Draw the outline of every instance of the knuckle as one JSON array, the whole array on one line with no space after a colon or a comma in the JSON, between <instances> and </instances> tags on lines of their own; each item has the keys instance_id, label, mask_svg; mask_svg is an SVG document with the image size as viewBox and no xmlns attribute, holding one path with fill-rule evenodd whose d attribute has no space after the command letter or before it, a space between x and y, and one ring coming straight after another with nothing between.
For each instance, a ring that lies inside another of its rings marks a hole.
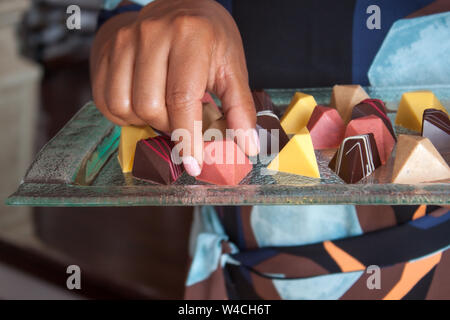
<instances>
[{"instance_id":1,"label":"knuckle","mask_svg":"<svg viewBox=\"0 0 450 320\"><path fill-rule=\"evenodd\" d=\"M154 104L153 104L136 103L134 107L134 111L137 116L144 121L148 123L150 123L155 122L158 118L158 113Z\"/></svg>"},{"instance_id":2,"label":"knuckle","mask_svg":"<svg viewBox=\"0 0 450 320\"><path fill-rule=\"evenodd\" d=\"M133 32L130 26L124 26L119 29L116 33L114 40L114 50L123 48L123 46L128 45L133 35Z\"/></svg>"},{"instance_id":3,"label":"knuckle","mask_svg":"<svg viewBox=\"0 0 450 320\"><path fill-rule=\"evenodd\" d=\"M186 12L182 11L177 14L176 15L173 20L173 25L176 31L181 34L190 34L194 32L198 33L199 31L203 32L207 32L211 29L211 25L208 19L202 16L196 15Z\"/></svg>"},{"instance_id":4,"label":"knuckle","mask_svg":"<svg viewBox=\"0 0 450 320\"><path fill-rule=\"evenodd\" d=\"M117 117L122 118L124 119L129 117L131 113L131 109L129 100L127 99L121 99L123 100L115 99L109 99L108 103L107 101L108 109L111 114Z\"/></svg>"},{"instance_id":5,"label":"knuckle","mask_svg":"<svg viewBox=\"0 0 450 320\"><path fill-rule=\"evenodd\" d=\"M146 38L150 32L156 29L159 23L158 20L150 19L146 19L141 21L140 21L137 27L137 30L140 38Z\"/></svg>"}]
</instances>

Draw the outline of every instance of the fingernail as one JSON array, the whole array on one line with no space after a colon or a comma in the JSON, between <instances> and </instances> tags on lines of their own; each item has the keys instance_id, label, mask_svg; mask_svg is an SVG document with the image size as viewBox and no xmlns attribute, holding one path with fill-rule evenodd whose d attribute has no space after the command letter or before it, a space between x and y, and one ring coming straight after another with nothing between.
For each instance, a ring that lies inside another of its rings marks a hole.
<instances>
[{"instance_id":1,"label":"fingernail","mask_svg":"<svg viewBox=\"0 0 450 320\"><path fill-rule=\"evenodd\" d=\"M190 156L184 156L186 157L182 157L182 161L185 168L188 174L195 177L201 174L201 169L197 161L194 157Z\"/></svg>"},{"instance_id":2,"label":"fingernail","mask_svg":"<svg viewBox=\"0 0 450 320\"><path fill-rule=\"evenodd\" d=\"M254 146L254 150L256 150L255 155L259 153L260 151L260 141L259 136L256 130L257 129L252 129L252 137L251 135L253 146Z\"/></svg>"}]
</instances>

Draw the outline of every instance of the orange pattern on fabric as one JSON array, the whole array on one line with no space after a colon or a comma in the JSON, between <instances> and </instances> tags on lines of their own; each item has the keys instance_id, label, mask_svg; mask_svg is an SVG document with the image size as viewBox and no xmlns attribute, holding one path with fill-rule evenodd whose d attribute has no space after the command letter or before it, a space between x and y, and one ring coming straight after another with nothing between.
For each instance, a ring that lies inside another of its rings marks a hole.
<instances>
[{"instance_id":1,"label":"orange pattern on fabric","mask_svg":"<svg viewBox=\"0 0 450 320\"><path fill-rule=\"evenodd\" d=\"M425 205L420 205L417 209L413 215L412 220L415 220L424 217L426 213L426 209L428 207Z\"/></svg>"},{"instance_id":2,"label":"orange pattern on fabric","mask_svg":"<svg viewBox=\"0 0 450 320\"><path fill-rule=\"evenodd\" d=\"M341 268L342 272L349 272L356 271L365 270L365 266L355 258L340 248L330 241L324 241L323 244L325 249L332 258L337 264Z\"/></svg>"},{"instance_id":3,"label":"orange pattern on fabric","mask_svg":"<svg viewBox=\"0 0 450 320\"><path fill-rule=\"evenodd\" d=\"M397 283L383 299L384 300L397 300L401 299L440 261L442 254L441 252L433 255L416 261L406 263L401 277Z\"/></svg>"}]
</instances>

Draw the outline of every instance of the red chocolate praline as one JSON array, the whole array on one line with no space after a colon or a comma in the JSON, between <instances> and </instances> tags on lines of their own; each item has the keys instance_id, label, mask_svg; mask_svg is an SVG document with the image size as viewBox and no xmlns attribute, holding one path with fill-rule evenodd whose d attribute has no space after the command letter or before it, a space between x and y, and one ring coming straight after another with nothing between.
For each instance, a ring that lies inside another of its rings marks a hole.
<instances>
[{"instance_id":1,"label":"red chocolate praline","mask_svg":"<svg viewBox=\"0 0 450 320\"><path fill-rule=\"evenodd\" d=\"M204 159L201 174L196 177L197 180L219 185L236 185L251 171L253 167L250 161L241 149L237 145L234 141L225 139L227 140L216 140L204 143Z\"/></svg>"},{"instance_id":2,"label":"red chocolate praline","mask_svg":"<svg viewBox=\"0 0 450 320\"><path fill-rule=\"evenodd\" d=\"M344 122L336 109L319 105L317 105L313 111L307 125L307 129L309 130L313 145L315 150L329 149L338 148L344 137L345 130L345 126Z\"/></svg>"},{"instance_id":3,"label":"red chocolate praline","mask_svg":"<svg viewBox=\"0 0 450 320\"><path fill-rule=\"evenodd\" d=\"M135 178L146 180L161 184L170 184L176 181L183 172L184 170L183 166L175 164L172 160L171 154L174 144L168 136L157 136L157 137L141 140L137 143L132 173Z\"/></svg>"},{"instance_id":4,"label":"red chocolate praline","mask_svg":"<svg viewBox=\"0 0 450 320\"><path fill-rule=\"evenodd\" d=\"M368 116L359 118L351 120L347 126L345 133L345 137L354 136L363 134L372 133L374 137L382 165L386 163L391 154L395 144L395 141L382 120L378 117L374 115L370 115Z\"/></svg>"}]
</instances>

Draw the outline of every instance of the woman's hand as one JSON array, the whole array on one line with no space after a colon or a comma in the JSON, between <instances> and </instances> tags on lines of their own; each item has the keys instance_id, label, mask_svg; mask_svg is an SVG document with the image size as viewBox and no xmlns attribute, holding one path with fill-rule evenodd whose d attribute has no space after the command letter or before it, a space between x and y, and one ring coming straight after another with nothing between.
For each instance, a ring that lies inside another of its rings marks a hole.
<instances>
[{"instance_id":1,"label":"woman's hand","mask_svg":"<svg viewBox=\"0 0 450 320\"><path fill-rule=\"evenodd\" d=\"M206 90L212 92L220 97L229 129L245 129L236 138L238 145L249 155L256 155L258 151L258 139L255 128L255 112L252 98L248 83L248 77L241 37L233 19L221 5L212 0L156 0L143 8L139 13L132 12L121 14L107 21L100 29L94 42L91 54L91 75L94 100L99 110L111 121L120 125L149 125L161 131L169 133L176 129L185 129L190 133L192 144L190 153L183 149L182 159L188 173L195 176L201 173L203 139L201 135L194 135L194 121L202 121L202 105L201 100Z\"/></svg>"}]
</instances>

